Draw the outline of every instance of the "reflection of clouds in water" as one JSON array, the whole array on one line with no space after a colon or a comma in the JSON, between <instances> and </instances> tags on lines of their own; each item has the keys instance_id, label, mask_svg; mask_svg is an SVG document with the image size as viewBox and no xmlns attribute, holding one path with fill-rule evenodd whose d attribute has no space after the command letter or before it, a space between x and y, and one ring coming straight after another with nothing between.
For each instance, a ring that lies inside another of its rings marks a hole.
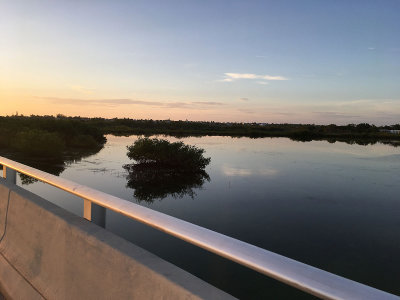
<instances>
[{"instance_id":1,"label":"reflection of clouds in water","mask_svg":"<svg viewBox=\"0 0 400 300\"><path fill-rule=\"evenodd\" d=\"M390 155L387 155L371 157L361 157L358 159L372 160L379 161L396 162L400 162L400 154L394 154Z\"/></svg>"},{"instance_id":2,"label":"reflection of clouds in water","mask_svg":"<svg viewBox=\"0 0 400 300\"><path fill-rule=\"evenodd\" d=\"M257 155L259 154L271 156L281 156L286 154L284 152L274 151L268 151L261 149L262 150L258 150L242 148L237 151L241 153L257 154Z\"/></svg>"},{"instance_id":3,"label":"reflection of clouds in water","mask_svg":"<svg viewBox=\"0 0 400 300\"><path fill-rule=\"evenodd\" d=\"M257 174L264 176L273 176L277 174L278 172L278 170L274 169L262 169L257 171L260 172Z\"/></svg>"},{"instance_id":4,"label":"reflection of clouds in water","mask_svg":"<svg viewBox=\"0 0 400 300\"><path fill-rule=\"evenodd\" d=\"M223 166L222 169L223 174L227 176L239 176L243 177L250 176L273 176L277 174L279 170L267 168L257 169L252 169L240 168Z\"/></svg>"},{"instance_id":5,"label":"reflection of clouds in water","mask_svg":"<svg viewBox=\"0 0 400 300\"><path fill-rule=\"evenodd\" d=\"M253 175L253 174L252 170L248 169L237 168L227 167L223 167L223 173L227 176L249 176Z\"/></svg>"}]
</instances>

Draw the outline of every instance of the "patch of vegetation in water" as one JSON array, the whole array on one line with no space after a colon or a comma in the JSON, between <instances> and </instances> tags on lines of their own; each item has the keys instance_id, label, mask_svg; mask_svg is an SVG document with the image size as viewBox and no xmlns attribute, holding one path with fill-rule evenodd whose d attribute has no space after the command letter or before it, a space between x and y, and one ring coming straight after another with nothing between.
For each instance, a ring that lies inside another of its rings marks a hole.
<instances>
[{"instance_id":1,"label":"patch of vegetation in water","mask_svg":"<svg viewBox=\"0 0 400 300\"><path fill-rule=\"evenodd\" d=\"M127 155L129 159L135 160L139 164L144 164L151 165L155 167L169 168L177 170L195 171L204 169L210 162L212 158L206 158L203 156L204 150L195 146L186 145L182 142L174 142L172 143L163 139L152 138L152 139L146 137L144 138L140 138L132 145L127 147L128 151Z\"/></svg>"},{"instance_id":2,"label":"patch of vegetation in water","mask_svg":"<svg viewBox=\"0 0 400 300\"><path fill-rule=\"evenodd\" d=\"M205 172L205 168L210 162L211 158L204 158L204 150L194 146L186 145L182 142L176 142L172 143L166 140L160 139L140 138L132 145L127 147L128 151L128 157L137 162L123 166L129 172L127 186L135 190L134 196L139 202L144 201L150 203L157 199L163 199L169 196L176 198L181 198L186 195L188 195L193 198L195 194L194 188L201 188L206 181L210 181L209 175Z\"/></svg>"}]
</instances>

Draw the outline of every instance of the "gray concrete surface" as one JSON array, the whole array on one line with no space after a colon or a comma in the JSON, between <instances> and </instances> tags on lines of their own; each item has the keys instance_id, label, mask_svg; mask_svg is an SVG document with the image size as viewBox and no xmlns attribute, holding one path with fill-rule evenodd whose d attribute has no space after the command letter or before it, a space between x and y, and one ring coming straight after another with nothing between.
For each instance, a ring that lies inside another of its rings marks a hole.
<instances>
[{"instance_id":1,"label":"gray concrete surface","mask_svg":"<svg viewBox=\"0 0 400 300\"><path fill-rule=\"evenodd\" d=\"M0 239L4 235L0 243L0 292L7 299L173 299L232 299L234 298L194 276L96 225L72 214L59 207L19 187L10 184L0 178ZM11 189L10 198L7 214L8 195ZM5 227L6 213L7 215L7 224Z\"/></svg>"}]
</instances>

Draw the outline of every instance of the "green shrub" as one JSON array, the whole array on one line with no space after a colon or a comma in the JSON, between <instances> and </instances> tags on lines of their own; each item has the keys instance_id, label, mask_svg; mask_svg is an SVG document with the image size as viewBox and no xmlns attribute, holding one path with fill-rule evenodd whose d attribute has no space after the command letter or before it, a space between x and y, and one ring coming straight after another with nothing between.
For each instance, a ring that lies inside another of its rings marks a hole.
<instances>
[{"instance_id":1,"label":"green shrub","mask_svg":"<svg viewBox=\"0 0 400 300\"><path fill-rule=\"evenodd\" d=\"M194 146L186 145L182 142L174 142L172 143L166 140L154 138L153 139L147 138L140 138L132 145L127 147L128 151L128 157L140 164L156 164L161 166L187 170L200 170L205 168L210 162L211 158L206 158L203 156L204 150Z\"/></svg>"},{"instance_id":2,"label":"green shrub","mask_svg":"<svg viewBox=\"0 0 400 300\"><path fill-rule=\"evenodd\" d=\"M13 132L6 128L0 128L0 147L8 147L10 143L10 141L13 135Z\"/></svg>"},{"instance_id":3,"label":"green shrub","mask_svg":"<svg viewBox=\"0 0 400 300\"><path fill-rule=\"evenodd\" d=\"M63 140L55 133L51 133L46 131L34 129L32 130L24 131L20 132L12 139L11 143L11 147L16 150L22 153L31 155L36 156L46 156L50 158L60 157L65 149L65 144Z\"/></svg>"}]
</instances>

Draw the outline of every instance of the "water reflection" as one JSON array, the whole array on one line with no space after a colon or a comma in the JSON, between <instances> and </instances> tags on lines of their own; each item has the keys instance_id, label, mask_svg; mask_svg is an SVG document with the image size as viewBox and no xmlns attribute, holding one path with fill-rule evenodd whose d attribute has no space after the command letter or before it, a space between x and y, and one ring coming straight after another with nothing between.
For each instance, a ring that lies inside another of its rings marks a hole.
<instances>
[{"instance_id":1,"label":"water reflection","mask_svg":"<svg viewBox=\"0 0 400 300\"><path fill-rule=\"evenodd\" d=\"M232 167L224 165L222 168L222 171L224 175L230 177L236 176L243 177L256 175L254 176L273 176L277 174L278 170L270 168L255 169L245 168Z\"/></svg>"},{"instance_id":2,"label":"water reflection","mask_svg":"<svg viewBox=\"0 0 400 300\"><path fill-rule=\"evenodd\" d=\"M192 191L196 193L196 201L190 201L190 192L179 199L169 198L151 203L152 209L204 227L337 274L400 295L400 274L400 225L399 221L400 203L400 151L391 144L378 143L370 146L338 142L332 144L325 141L316 141L307 143L295 142L287 138L271 138L259 139L220 137L183 138L183 142L204 148L213 161L206 169L212 180L209 184L204 180L203 189L197 189L202 183L192 186ZM265 277L209 254L178 240L115 213L107 211L107 229L220 288L240 299L308 299ZM126 157L126 146L137 140L139 136L123 137L107 136L108 141L103 151L76 164L67 165L62 177L125 199L131 199L135 188L137 198L141 205L148 205L140 195L144 190L152 191L146 195L152 201L157 198L155 187L162 191L161 185L174 185L180 181L175 173L170 179L157 175L152 176L160 178L155 182L136 182L133 175L133 186L129 188L126 170L121 165L129 162ZM36 183L24 187L79 215L82 211L82 201L46 185ZM172 196L167 192L159 198ZM171 142L178 140L169 136Z\"/></svg>"},{"instance_id":3,"label":"water reflection","mask_svg":"<svg viewBox=\"0 0 400 300\"><path fill-rule=\"evenodd\" d=\"M345 138L318 138L310 136L308 137L290 137L290 140L300 142L324 141L326 141L332 144L336 144L334 143L339 142L345 143L351 145L355 145L355 144L363 146L375 145L381 143L379 144L389 145L395 147L399 147L400 145L400 141L398 140L385 140L377 139L369 137L363 139Z\"/></svg>"},{"instance_id":4,"label":"water reflection","mask_svg":"<svg viewBox=\"0 0 400 300\"><path fill-rule=\"evenodd\" d=\"M10 159L26 165L54 175L59 176L70 164L79 162L84 159L97 153L104 148L103 146L90 150L80 150L82 149L66 152L62 158L53 158L51 159L43 157L37 157L29 156L19 153L13 153L0 149L0 156L6 157ZM22 185L28 185L37 182L37 180L26 175L19 173L20 180Z\"/></svg>"},{"instance_id":5,"label":"water reflection","mask_svg":"<svg viewBox=\"0 0 400 300\"><path fill-rule=\"evenodd\" d=\"M192 198L196 195L195 190L201 188L206 181L210 183L210 178L207 172L203 170L198 170L193 172L168 168L152 167L140 165L125 165L124 168L130 173L127 177L127 182L126 187L134 189L134 196L138 202L144 201L151 204L156 199L161 200L169 196L176 198L182 198L186 195Z\"/></svg>"}]
</instances>

